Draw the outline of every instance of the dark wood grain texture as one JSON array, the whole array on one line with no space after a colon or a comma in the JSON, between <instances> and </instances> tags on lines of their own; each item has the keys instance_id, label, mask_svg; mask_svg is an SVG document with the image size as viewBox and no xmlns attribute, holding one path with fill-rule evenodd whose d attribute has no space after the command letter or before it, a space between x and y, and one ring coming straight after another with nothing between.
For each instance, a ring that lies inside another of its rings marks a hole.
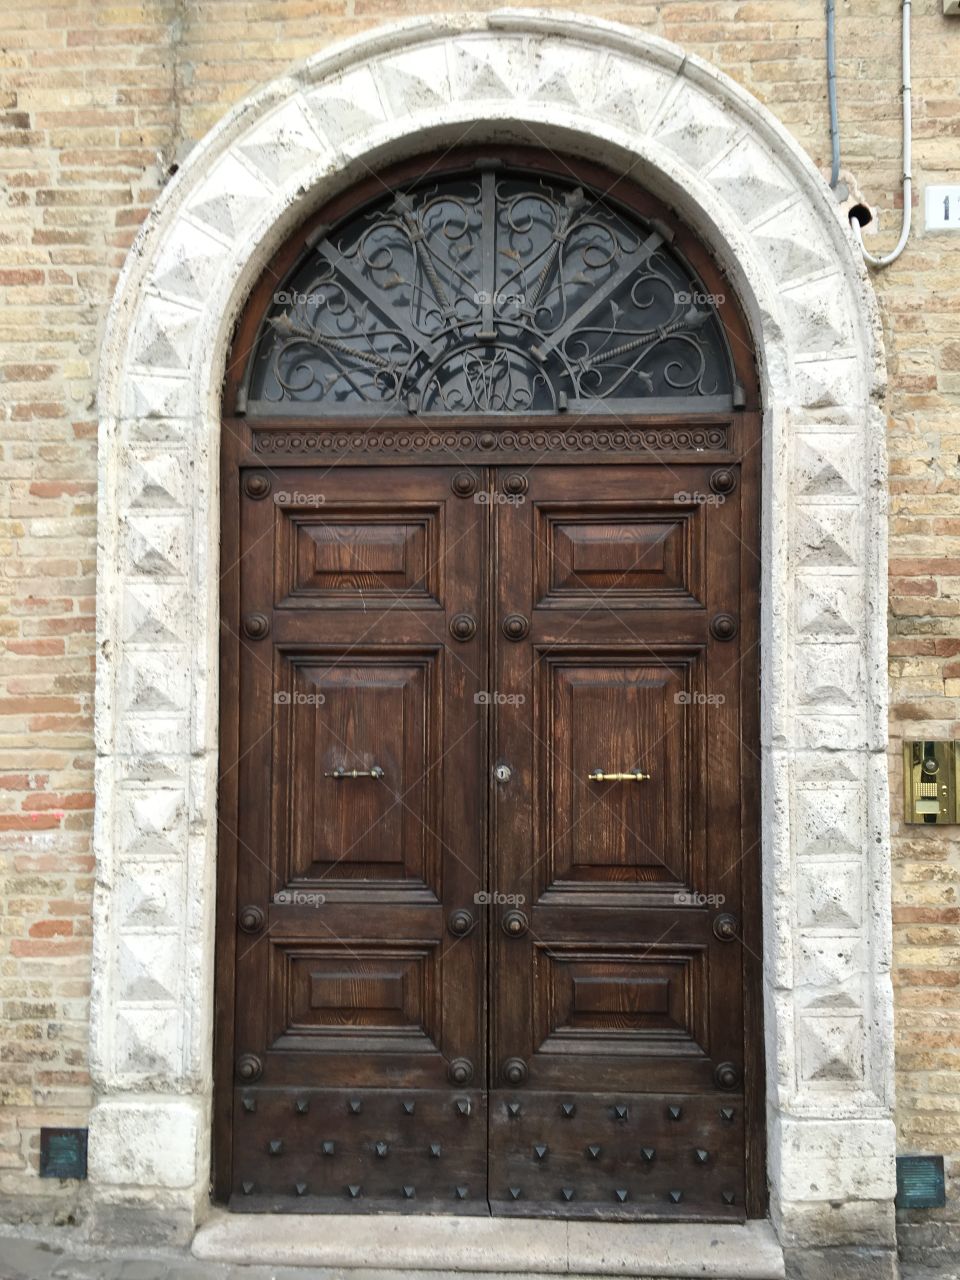
<instances>
[{"instance_id":1,"label":"dark wood grain texture","mask_svg":"<svg viewBox=\"0 0 960 1280\"><path fill-rule=\"evenodd\" d=\"M214 1194L236 1211L472 1212L577 1217L732 1220L765 1214L759 821L759 422L755 368L747 327L719 270L681 226L675 242L722 302L720 310L749 409L712 417L460 419L384 423L246 420L231 410L275 274L256 287L239 323L226 385L222 472L221 756L214 1129ZM628 184L580 162L576 171L646 217L670 213ZM381 181L337 199L316 218L326 223L382 193ZM302 250L305 227L275 257L271 270L281 276ZM645 781L592 782L594 770L646 772ZM549 172L550 159L515 148L503 158ZM424 160L397 167L390 182L422 172ZM464 163L456 156L436 161L439 172Z\"/></svg>"}]
</instances>

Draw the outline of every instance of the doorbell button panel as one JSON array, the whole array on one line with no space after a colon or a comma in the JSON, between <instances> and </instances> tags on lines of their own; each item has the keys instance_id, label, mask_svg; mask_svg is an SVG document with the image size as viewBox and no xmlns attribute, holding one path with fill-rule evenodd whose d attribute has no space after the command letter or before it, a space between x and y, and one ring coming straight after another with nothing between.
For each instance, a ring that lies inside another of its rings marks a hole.
<instances>
[{"instance_id":1,"label":"doorbell button panel","mask_svg":"<svg viewBox=\"0 0 960 1280\"><path fill-rule=\"evenodd\" d=\"M906 824L927 825L957 824L960 819L958 808L958 794L960 790L960 743L953 741L926 741L904 741L903 751L904 769L904 820Z\"/></svg>"}]
</instances>

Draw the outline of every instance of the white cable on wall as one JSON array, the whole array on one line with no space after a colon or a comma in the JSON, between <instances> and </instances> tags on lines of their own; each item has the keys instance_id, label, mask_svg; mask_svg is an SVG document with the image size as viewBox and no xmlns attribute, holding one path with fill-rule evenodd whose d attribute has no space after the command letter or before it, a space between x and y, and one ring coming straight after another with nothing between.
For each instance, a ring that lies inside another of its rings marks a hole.
<instances>
[{"instance_id":1,"label":"white cable on wall","mask_svg":"<svg viewBox=\"0 0 960 1280\"><path fill-rule=\"evenodd\" d=\"M901 234L896 247L888 254L881 256L872 255L863 244L861 224L855 215L850 217L851 224L865 260L872 266L885 267L896 261L902 254L910 235L912 220L912 112L911 27L912 0L902 0L902 57L903 79L902 94L903 106L903 218Z\"/></svg>"}]
</instances>

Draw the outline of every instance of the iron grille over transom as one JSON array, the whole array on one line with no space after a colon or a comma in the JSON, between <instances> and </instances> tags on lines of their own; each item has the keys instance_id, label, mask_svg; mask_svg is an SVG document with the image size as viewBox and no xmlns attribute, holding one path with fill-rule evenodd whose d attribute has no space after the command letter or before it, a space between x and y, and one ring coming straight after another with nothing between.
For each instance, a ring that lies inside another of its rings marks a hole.
<instances>
[{"instance_id":1,"label":"iron grille over transom","mask_svg":"<svg viewBox=\"0 0 960 1280\"><path fill-rule=\"evenodd\" d=\"M734 374L715 299L670 244L671 232L578 185L510 171L492 160L461 176L412 186L313 236L299 262L275 292L257 340L238 408L250 414L439 413L554 413L569 410L625 413L730 409L734 402Z\"/></svg>"}]
</instances>

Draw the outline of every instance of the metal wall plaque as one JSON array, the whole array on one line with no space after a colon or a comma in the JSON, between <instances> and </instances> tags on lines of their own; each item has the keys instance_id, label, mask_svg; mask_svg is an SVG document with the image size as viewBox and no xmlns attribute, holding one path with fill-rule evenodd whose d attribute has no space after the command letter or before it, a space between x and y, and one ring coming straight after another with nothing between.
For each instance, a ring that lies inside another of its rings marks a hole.
<instances>
[{"instance_id":1,"label":"metal wall plaque","mask_svg":"<svg viewBox=\"0 0 960 1280\"><path fill-rule=\"evenodd\" d=\"M85 1179L87 1175L87 1142L88 1130L84 1128L40 1128L40 1162L39 1173L41 1177L64 1179Z\"/></svg>"},{"instance_id":2,"label":"metal wall plaque","mask_svg":"<svg viewBox=\"0 0 960 1280\"><path fill-rule=\"evenodd\" d=\"M899 1156L896 1160L897 1182L896 1208L907 1209L939 1208L945 1206L944 1160L942 1156Z\"/></svg>"},{"instance_id":3,"label":"metal wall plaque","mask_svg":"<svg viewBox=\"0 0 960 1280\"><path fill-rule=\"evenodd\" d=\"M960 816L958 801L960 794L960 745L956 741L905 741L903 747L904 769L904 822L910 824L941 825L958 823Z\"/></svg>"}]
</instances>

